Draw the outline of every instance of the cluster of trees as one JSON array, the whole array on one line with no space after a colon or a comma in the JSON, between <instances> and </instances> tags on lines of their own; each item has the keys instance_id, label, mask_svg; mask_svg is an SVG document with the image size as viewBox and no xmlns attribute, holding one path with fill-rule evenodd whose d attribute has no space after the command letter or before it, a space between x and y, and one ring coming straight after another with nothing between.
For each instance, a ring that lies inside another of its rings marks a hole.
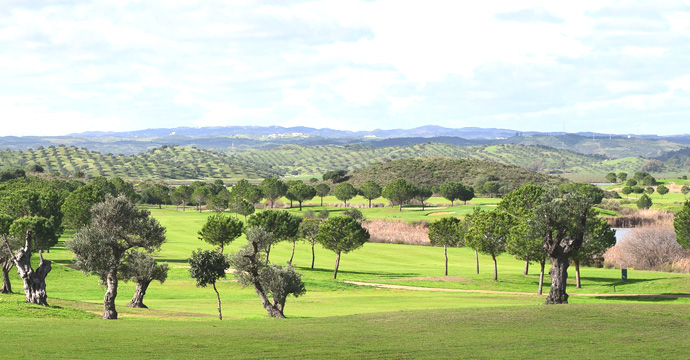
<instances>
[{"instance_id":1,"label":"cluster of trees","mask_svg":"<svg viewBox=\"0 0 690 360\"><path fill-rule=\"evenodd\" d=\"M572 260L576 269L576 282L578 289L580 285L579 265L599 258L611 246L615 243L615 233L603 219L597 217L593 205L601 201L603 196L594 185L584 184L577 184L548 191L540 186L527 184L503 197L496 209L491 211L484 211L477 209L463 220L452 218L442 218L429 225L429 238L432 245L440 245L444 246L445 274L448 274L447 246L467 246L479 253L491 255L494 266L494 280L498 280L497 263L497 256L507 251L519 259L525 261L525 276L527 273L529 264L533 262L539 263L541 268L538 293L541 295L545 263L548 258L553 267L550 272L552 281L551 290L545 303L567 303L568 296L566 291L567 270ZM479 265L477 256L477 273L479 273Z\"/></svg>"},{"instance_id":2,"label":"cluster of trees","mask_svg":"<svg viewBox=\"0 0 690 360\"><path fill-rule=\"evenodd\" d=\"M199 232L200 239L219 248L213 251L197 249L188 260L190 265L190 275L196 279L198 288L212 285L217 296L219 317L222 321L221 299L215 283L220 279L225 278L226 270L231 267L235 269L235 277L242 286L253 286L269 316L283 319L286 299L290 295L297 297L305 293L306 289L299 273L295 272L292 262L294 257L295 243L300 238L311 244L312 256L312 269L314 265L314 244L319 243L336 254L334 273L334 280L337 276L341 254L352 251L362 246L369 239L369 235L357 219L361 215L335 217L328 219L321 217L317 218L312 212L307 212L303 219L285 211L275 210L265 210L250 217L246 226L240 221L222 214L210 216ZM293 242L292 253L287 266L280 266L273 263L269 259L271 247L281 241L289 241ZM239 237L242 233L246 234L247 244L229 256L223 253L223 248Z\"/></svg>"},{"instance_id":3,"label":"cluster of trees","mask_svg":"<svg viewBox=\"0 0 690 360\"><path fill-rule=\"evenodd\" d=\"M255 212L255 206L265 199L272 209L277 200L284 197L290 201L290 207L297 201L300 211L304 202L319 196L323 207L323 198L331 193L346 206L350 200L357 196L367 199L371 208L372 200L382 197L388 200L391 205L399 208L413 200L418 201L424 210L426 201L435 193L449 200L453 206L456 200L467 202L475 197L474 187L457 182L448 182L436 187L415 186L407 180L400 178L382 186L371 180L364 181L358 189L347 181L343 181L341 172L333 171L326 178L334 182L332 186L324 182L312 185L319 181L315 179L308 184L300 180L283 181L276 178L266 178L257 186L242 178L229 191L219 179L211 184L198 181L191 184L178 186L173 189L163 184L145 184L138 193L134 193L142 202L154 205L173 203L185 210L188 204L195 205L198 211L206 204L218 213L229 208L237 214L247 217ZM492 196L498 194L498 182L491 180L482 182L481 187Z\"/></svg>"},{"instance_id":4,"label":"cluster of trees","mask_svg":"<svg viewBox=\"0 0 690 360\"><path fill-rule=\"evenodd\" d=\"M152 280L164 281L167 273L167 265L158 266L148 254L134 252L135 248L150 251L157 249L164 240L164 229L143 210L138 210L132 201L138 197L132 185L118 178L110 179L96 178L87 185L80 181L50 180L34 176L14 178L0 183L0 233L3 239L0 261L3 273L3 292L12 293L8 273L15 265L23 281L27 302L47 306L47 299L45 279L51 269L50 261L43 259L43 253L53 247L66 227L76 230L74 239L66 243L67 247L74 252L76 265L86 272L96 274L107 287L104 303L104 318L117 318L114 303L117 292L117 280L131 280L137 282L137 289L129 306L145 307L143 297ZM38 251L39 257L38 268L32 269L31 256Z\"/></svg>"}]
</instances>

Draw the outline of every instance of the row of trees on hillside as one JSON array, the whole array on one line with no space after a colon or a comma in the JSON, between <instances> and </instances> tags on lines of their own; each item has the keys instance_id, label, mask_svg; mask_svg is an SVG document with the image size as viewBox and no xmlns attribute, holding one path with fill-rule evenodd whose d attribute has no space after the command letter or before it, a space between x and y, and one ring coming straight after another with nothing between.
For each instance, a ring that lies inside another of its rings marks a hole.
<instances>
[{"instance_id":1,"label":"row of trees on hillside","mask_svg":"<svg viewBox=\"0 0 690 360\"><path fill-rule=\"evenodd\" d=\"M429 238L432 245L440 245L444 246L445 274L448 274L447 247L460 246L468 246L478 252L491 256L494 264L494 280L498 279L497 256L507 251L519 259L525 261L525 276L527 273L529 264L533 262L540 264L540 277L538 293L542 292L545 262L548 258L552 265L551 273L552 285L545 303L567 303L568 296L566 290L567 270L572 260L575 265L576 271L576 287L581 287L579 267L582 262L588 262L599 257L611 246L615 243L615 232L611 230L606 221L596 216L596 211L591 207L602 200L602 195L590 184L575 184L566 189L548 191L541 187L528 184L504 196L495 210L483 211L477 209L463 220L452 218L442 218L429 225ZM479 265L477 256L477 273L479 273Z\"/></svg>"},{"instance_id":2,"label":"row of trees on hillside","mask_svg":"<svg viewBox=\"0 0 690 360\"><path fill-rule=\"evenodd\" d=\"M427 200L436 193L451 201L452 206L456 200L467 202L475 197L474 188L457 182L446 183L435 189L415 186L403 179L397 179L382 187L378 184L370 180L363 183L359 189L347 182L340 182L332 188L327 183L320 183L314 186L310 185L298 180L284 181L274 178L266 178L258 185L254 185L243 179L237 182L230 191L223 187L220 180L213 184L206 184L202 182L196 182L190 185L182 185L172 189L161 184L153 184L142 189L139 196L143 202L156 205L167 203L173 203L185 210L188 203L196 206L197 210L201 210L201 206L208 205L214 210L219 212L229 208L236 213L246 217L255 212L255 205L266 198L270 208L274 207L278 199L285 197L291 202L290 206L297 202L301 212L303 202L311 200L315 197L320 197L322 207L324 197L332 194L346 206L350 200L359 195L368 200L370 208L373 200L382 197L388 200L392 206L397 206L401 208L412 200L416 200L424 207Z\"/></svg>"}]
</instances>

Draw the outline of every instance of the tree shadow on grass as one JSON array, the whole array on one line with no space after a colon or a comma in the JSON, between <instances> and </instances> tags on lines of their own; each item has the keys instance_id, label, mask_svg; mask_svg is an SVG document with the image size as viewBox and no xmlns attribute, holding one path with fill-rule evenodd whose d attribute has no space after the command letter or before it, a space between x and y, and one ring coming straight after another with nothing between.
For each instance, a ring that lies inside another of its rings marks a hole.
<instances>
[{"instance_id":1,"label":"tree shadow on grass","mask_svg":"<svg viewBox=\"0 0 690 360\"><path fill-rule=\"evenodd\" d=\"M351 271L338 269L338 274L363 275L370 275L375 276L380 278L391 279L406 277L420 276L422 274L416 273L390 272L371 272ZM297 269L305 271L319 272L331 274L335 271L332 269L328 269L304 267L296 267Z\"/></svg>"},{"instance_id":2,"label":"tree shadow on grass","mask_svg":"<svg viewBox=\"0 0 690 360\"><path fill-rule=\"evenodd\" d=\"M637 279L633 279L629 278L625 281L622 281L620 277L610 278L612 277L581 277L581 281L584 283L586 282L592 284L603 286L620 286L624 285L641 283L653 281L662 280L663 278Z\"/></svg>"},{"instance_id":3,"label":"tree shadow on grass","mask_svg":"<svg viewBox=\"0 0 690 360\"><path fill-rule=\"evenodd\" d=\"M642 295L640 296L600 296L594 297L595 299L609 301L616 301L627 302L631 301L644 302L654 302L652 303L661 302L673 302L679 299L676 297L661 297L657 295Z\"/></svg>"}]
</instances>

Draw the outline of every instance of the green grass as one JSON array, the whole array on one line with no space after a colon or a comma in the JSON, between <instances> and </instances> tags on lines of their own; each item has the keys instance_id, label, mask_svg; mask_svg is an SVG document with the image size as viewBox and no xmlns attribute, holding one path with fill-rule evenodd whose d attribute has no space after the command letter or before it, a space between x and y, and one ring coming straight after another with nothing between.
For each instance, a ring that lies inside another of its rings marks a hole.
<instances>
[{"instance_id":1,"label":"green grass","mask_svg":"<svg viewBox=\"0 0 690 360\"><path fill-rule=\"evenodd\" d=\"M99 321L104 291L97 278L65 266L71 263L72 255L64 249L64 238L46 257L54 261L53 270L47 278L49 309L23 304L23 294L0 295L1 351L15 358L35 357L39 354L53 358L94 357L125 358L321 358L325 357L444 358L536 358L551 354L554 335L567 323L566 358L637 357L687 358L685 338L689 322L690 299L612 298L601 296L572 296L569 306L542 306L543 298L535 294L523 295L397 290L351 285L343 281L358 281L456 289L476 289L535 293L537 286L536 266L532 266L529 277L522 274L524 263L504 254L498 258L499 282L492 281L492 262L488 256L480 256L481 274L475 274L474 252L465 248L449 248L449 278L443 278L443 250L435 247L371 243L356 251L343 255L337 281L332 279L334 254L317 246L315 268L310 270L311 252L306 244L298 242L294 262L306 283L307 293L299 298L289 298L286 305L287 321L267 319L254 290L238 286L230 274L218 284L223 304L224 322L217 321L216 296L211 288L197 288L188 274L186 259L195 248L211 248L198 239L196 233L211 212L181 211L172 208L151 209L153 215L166 227L168 241L156 256L172 266L165 284L153 283L148 290L144 301L151 309L130 309L125 306L134 291L133 283L120 283L117 305L121 321ZM627 294L690 293L690 275L630 270L628 282L620 283L620 270L582 267L583 289L574 289L572 267L568 291L573 295L588 293L605 295L613 292ZM272 262L283 264L290 256L291 244L281 243L270 252ZM245 240L241 237L226 249L230 252L236 250ZM21 283L14 272L12 278L14 291L21 291ZM476 199L488 207L495 199ZM41 334L40 341L29 334ZM405 208L402 214L415 212Z\"/></svg>"},{"instance_id":2,"label":"green grass","mask_svg":"<svg viewBox=\"0 0 690 360\"><path fill-rule=\"evenodd\" d=\"M290 358L311 359L334 358L455 358L501 359L556 357L566 359L609 358L646 359L650 358L685 359L690 356L687 343L690 306L649 303L625 303L621 304L586 304L562 306L542 306L390 312L382 314L365 314L333 318L276 320L262 319L205 322L132 318L118 321L24 318L2 318L0 352L17 359L44 357L59 359L70 358L237 358Z\"/></svg>"}]
</instances>

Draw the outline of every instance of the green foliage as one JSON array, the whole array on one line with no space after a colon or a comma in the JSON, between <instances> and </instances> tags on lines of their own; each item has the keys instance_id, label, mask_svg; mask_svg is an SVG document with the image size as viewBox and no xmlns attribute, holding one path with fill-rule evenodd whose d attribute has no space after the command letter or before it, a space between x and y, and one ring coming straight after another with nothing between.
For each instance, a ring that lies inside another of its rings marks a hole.
<instances>
[{"instance_id":1,"label":"green foliage","mask_svg":"<svg viewBox=\"0 0 690 360\"><path fill-rule=\"evenodd\" d=\"M644 192L649 195L653 194L655 191L656 190L652 187L650 186L644 189L646 190Z\"/></svg>"},{"instance_id":2,"label":"green foliage","mask_svg":"<svg viewBox=\"0 0 690 360\"><path fill-rule=\"evenodd\" d=\"M344 201L345 205L347 205L347 201L351 199L357 195L357 191L355 187L351 184L347 182L342 182L336 186L335 191L334 189L334 194L338 200Z\"/></svg>"},{"instance_id":3,"label":"green foliage","mask_svg":"<svg viewBox=\"0 0 690 360\"><path fill-rule=\"evenodd\" d=\"M205 287L208 285L214 285L220 279L224 279L226 276L225 270L230 267L227 255L221 253L216 251L198 249L197 251L193 251L191 257L187 259L190 266L189 273L192 278L196 280L196 287Z\"/></svg>"},{"instance_id":4,"label":"green foliage","mask_svg":"<svg viewBox=\"0 0 690 360\"><path fill-rule=\"evenodd\" d=\"M271 207L273 207L276 200L282 197L286 194L287 190L287 186L280 180L276 178L266 178L260 184L264 197L271 202Z\"/></svg>"},{"instance_id":5,"label":"green foliage","mask_svg":"<svg viewBox=\"0 0 690 360\"><path fill-rule=\"evenodd\" d=\"M627 197L630 193L634 192L633 191L632 187L626 186L621 189L621 193L623 193Z\"/></svg>"},{"instance_id":6,"label":"green foliage","mask_svg":"<svg viewBox=\"0 0 690 360\"><path fill-rule=\"evenodd\" d=\"M359 192L363 197L369 201L369 207L371 207L371 201L381 196L382 194L382 188L377 183L372 180L366 180L359 188Z\"/></svg>"},{"instance_id":7,"label":"green foliage","mask_svg":"<svg viewBox=\"0 0 690 360\"><path fill-rule=\"evenodd\" d=\"M451 202L451 206L453 206L455 200L457 200L464 189L464 185L459 182L449 182L442 184L439 188L439 192L443 197Z\"/></svg>"},{"instance_id":8,"label":"green foliage","mask_svg":"<svg viewBox=\"0 0 690 360\"><path fill-rule=\"evenodd\" d=\"M621 172L617 175L621 183L622 181L622 183L626 182L628 174L625 172Z\"/></svg>"},{"instance_id":9,"label":"green foliage","mask_svg":"<svg viewBox=\"0 0 690 360\"><path fill-rule=\"evenodd\" d=\"M414 185L402 178L398 178L384 186L382 190L382 196L388 200L389 200L391 204L399 206L400 211L402 209L402 205L407 203L414 197L416 193L416 189Z\"/></svg>"},{"instance_id":10,"label":"green foliage","mask_svg":"<svg viewBox=\"0 0 690 360\"><path fill-rule=\"evenodd\" d=\"M588 197L593 204L600 204L603 199L605 195L604 191L600 188L594 185L586 183L568 183L560 185L558 189L561 194L578 193Z\"/></svg>"},{"instance_id":11,"label":"green foliage","mask_svg":"<svg viewBox=\"0 0 690 360\"><path fill-rule=\"evenodd\" d=\"M254 205L245 199L241 199L238 203L235 204L236 208L235 209L239 214L244 216L245 218L245 223L247 220L247 216L254 214L255 210L255 209Z\"/></svg>"},{"instance_id":12,"label":"green foliage","mask_svg":"<svg viewBox=\"0 0 690 360\"><path fill-rule=\"evenodd\" d=\"M444 217L430 223L428 233L429 239L432 246L437 246L437 245L453 247L455 246L462 245L466 230L461 220L454 217Z\"/></svg>"},{"instance_id":13,"label":"green foliage","mask_svg":"<svg viewBox=\"0 0 690 360\"><path fill-rule=\"evenodd\" d=\"M315 197L317 192L315 188L302 182L297 182L289 187L287 191L287 195L290 195L294 200L298 201L300 210L301 212L303 200L304 201L310 200Z\"/></svg>"},{"instance_id":14,"label":"green foliage","mask_svg":"<svg viewBox=\"0 0 690 360\"><path fill-rule=\"evenodd\" d=\"M322 177L323 181L326 181L331 180L334 184L343 181L347 172L347 170L341 169L339 170L334 170L324 173Z\"/></svg>"},{"instance_id":15,"label":"green foliage","mask_svg":"<svg viewBox=\"0 0 690 360\"><path fill-rule=\"evenodd\" d=\"M222 253L225 246L226 246L242 235L244 228L244 224L239 220L233 217L228 216L222 213L209 216L206 222L198 233L199 239L212 245L220 247L220 252Z\"/></svg>"},{"instance_id":16,"label":"green foliage","mask_svg":"<svg viewBox=\"0 0 690 360\"><path fill-rule=\"evenodd\" d=\"M663 185L659 185L656 190L657 192L661 197L663 200L663 196L669 193L669 189L665 185L661 184Z\"/></svg>"},{"instance_id":17,"label":"green foliage","mask_svg":"<svg viewBox=\"0 0 690 360\"><path fill-rule=\"evenodd\" d=\"M127 254L123 265L120 270L120 275L122 279L129 280L139 283L149 283L152 281L157 281L163 284L167 278L169 268L167 263L158 264L153 257L144 252L138 251L132 251Z\"/></svg>"},{"instance_id":18,"label":"green foliage","mask_svg":"<svg viewBox=\"0 0 690 360\"><path fill-rule=\"evenodd\" d=\"M368 231L362 227L360 223L354 219L349 217L333 217L323 222L319 228L317 238L318 242L326 249L339 253L347 253L362 247L368 241L370 236Z\"/></svg>"},{"instance_id":19,"label":"green foliage","mask_svg":"<svg viewBox=\"0 0 690 360\"><path fill-rule=\"evenodd\" d=\"M499 255L505 251L506 242L509 229L508 227L509 221L504 213L495 210L493 211L481 211L477 214L473 215L471 224L465 236L466 241L466 245L480 252L494 257Z\"/></svg>"},{"instance_id":20,"label":"green foliage","mask_svg":"<svg viewBox=\"0 0 690 360\"><path fill-rule=\"evenodd\" d=\"M47 250L56 245L58 241L58 234L55 233L55 227L52 222L52 221L43 217L31 216L24 216L12 222L8 232L10 236L20 239L24 239L28 230L32 231L32 250Z\"/></svg>"},{"instance_id":21,"label":"green foliage","mask_svg":"<svg viewBox=\"0 0 690 360\"><path fill-rule=\"evenodd\" d=\"M651 199L647 194L643 194L637 201L636 204L639 210L640 209L649 209L653 204Z\"/></svg>"},{"instance_id":22,"label":"green foliage","mask_svg":"<svg viewBox=\"0 0 690 360\"><path fill-rule=\"evenodd\" d=\"M615 173L611 172L605 176L605 177L608 182L612 183L616 183L616 181L618 177Z\"/></svg>"},{"instance_id":23,"label":"green foliage","mask_svg":"<svg viewBox=\"0 0 690 360\"><path fill-rule=\"evenodd\" d=\"M348 208L342 212L343 216L351 218L361 222L365 220L363 213L359 209L353 208Z\"/></svg>"},{"instance_id":24,"label":"green foliage","mask_svg":"<svg viewBox=\"0 0 690 360\"><path fill-rule=\"evenodd\" d=\"M552 177L514 166L505 165L501 163L481 160L440 158L417 158L391 161L375 164L353 172L350 179L351 184L358 186L368 180L381 184L387 184L398 178L403 178L415 186L432 188L450 182L458 182L464 184L472 184L480 177L494 176L499 177L506 193L515 189L525 183L531 183L548 187L561 184L566 181L561 178Z\"/></svg>"},{"instance_id":25,"label":"green foliage","mask_svg":"<svg viewBox=\"0 0 690 360\"><path fill-rule=\"evenodd\" d=\"M674 228L676 235L676 239L679 244L685 249L690 249L690 201L686 201L680 211L676 212L674 216Z\"/></svg>"},{"instance_id":26,"label":"green foliage","mask_svg":"<svg viewBox=\"0 0 690 360\"><path fill-rule=\"evenodd\" d=\"M633 187L637 185L638 183L638 181L634 179L630 179L626 181L625 185L629 187Z\"/></svg>"},{"instance_id":27,"label":"green foliage","mask_svg":"<svg viewBox=\"0 0 690 360\"><path fill-rule=\"evenodd\" d=\"M326 184L322 183L317 185L316 184L315 189L317 194L321 199L321 204L323 207L323 197L327 196L330 192L331 191L330 187Z\"/></svg>"},{"instance_id":28,"label":"green foliage","mask_svg":"<svg viewBox=\"0 0 690 360\"><path fill-rule=\"evenodd\" d=\"M108 272L117 271L121 265L124 258L129 250L140 248L150 252L158 250L165 241L165 230L156 219L152 218L149 211L139 209L122 195L115 197L108 196L105 201L92 206L92 219L91 223L79 229L74 235L72 239L66 242L66 247L74 253L75 265L86 273L90 272L97 275L104 281Z\"/></svg>"},{"instance_id":29,"label":"green foliage","mask_svg":"<svg viewBox=\"0 0 690 360\"><path fill-rule=\"evenodd\" d=\"M272 235L265 243L266 247L265 250L270 252L270 247L274 244L281 241L290 240L294 238L298 235L300 221L302 219L286 211L278 210L264 210L249 217L247 224L248 227L259 227L264 229Z\"/></svg>"},{"instance_id":30,"label":"green foliage","mask_svg":"<svg viewBox=\"0 0 690 360\"><path fill-rule=\"evenodd\" d=\"M608 249L616 243L615 231L611 229L606 220L598 217L590 217L587 222L587 227L583 242L580 248L575 252L571 258L580 262L589 263L595 260L600 260L606 250Z\"/></svg>"}]
</instances>

